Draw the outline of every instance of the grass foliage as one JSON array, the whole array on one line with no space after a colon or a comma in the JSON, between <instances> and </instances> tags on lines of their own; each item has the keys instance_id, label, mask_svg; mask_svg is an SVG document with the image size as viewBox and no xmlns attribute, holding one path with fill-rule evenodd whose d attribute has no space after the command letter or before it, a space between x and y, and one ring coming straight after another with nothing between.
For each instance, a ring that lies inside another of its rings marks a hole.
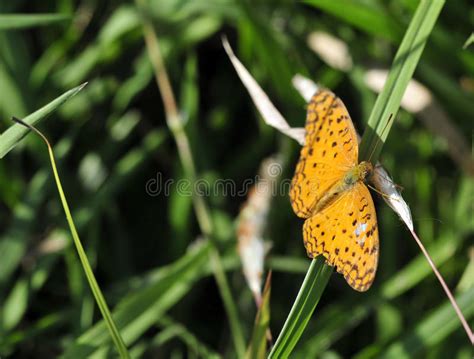
<instances>
[{"instance_id":1,"label":"grass foliage","mask_svg":"<svg viewBox=\"0 0 474 359\"><path fill-rule=\"evenodd\" d=\"M77 358L117 356L113 340L90 291L63 214L46 148L37 136L25 136L27 130L9 120L13 115L42 129L52 144L61 180L84 249L123 341L132 357L235 357L244 354L263 357L261 343L269 321L274 340L286 326L271 356L276 358L291 352L293 358L393 357L470 358L472 349L453 310L425 260L403 225L381 199L376 201L381 244L379 270L373 287L365 294L353 292L339 275L306 258L301 238L302 223L291 211L287 194L274 195L264 237L273 243L266 265L272 270L271 295L257 321L255 303L242 274L236 250L236 219L246 196L219 192L202 198L209 229L195 211L192 196L183 194L183 180L202 180L211 185L220 179L234 180L237 191L255 177L262 159L277 152L285 164L280 181L290 180L300 151L297 144L262 123L221 46L221 35L225 33L239 57L293 127L304 125L305 105L291 85L291 77L298 72L334 90L343 100L360 132L365 131L363 149L367 154L377 136L385 141L380 160L404 189L403 195L411 207L417 231L448 282L470 324L474 318L473 239L474 226L472 202L474 187L470 145L474 112L474 48L468 45L474 23L474 11L468 1L404 1L349 0L289 2L230 0L195 1L163 0L131 1L49 1L0 3L0 357L55 357ZM170 128L144 40L143 21L149 21L159 43L179 111L179 128ZM344 71L331 67L307 47L307 36L314 31L324 31L347 42L354 66ZM432 103L416 114L398 108L403 90L412 75L430 91ZM364 83L365 71L376 68L391 69L386 89L378 98ZM384 130L390 113L397 114L388 137ZM316 303L294 301L301 287L300 297L317 296ZM181 135L189 142L183 159ZM285 323L291 308L294 322Z\"/></svg>"}]
</instances>

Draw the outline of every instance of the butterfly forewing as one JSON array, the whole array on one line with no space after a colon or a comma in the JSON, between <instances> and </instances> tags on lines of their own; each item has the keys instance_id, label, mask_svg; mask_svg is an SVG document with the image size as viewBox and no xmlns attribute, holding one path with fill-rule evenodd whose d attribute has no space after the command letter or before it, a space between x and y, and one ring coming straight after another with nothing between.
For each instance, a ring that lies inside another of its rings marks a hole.
<instances>
[{"instance_id":1,"label":"butterfly forewing","mask_svg":"<svg viewBox=\"0 0 474 359\"><path fill-rule=\"evenodd\" d=\"M322 90L314 95L308 105L305 130L306 130L305 144L302 149L292 182L290 192L290 199L295 214L303 218L308 218L312 213L314 208L318 201L336 182L340 180L349 169L357 164L358 156L357 136L347 110L341 100L328 90Z\"/></svg>"}]
</instances>

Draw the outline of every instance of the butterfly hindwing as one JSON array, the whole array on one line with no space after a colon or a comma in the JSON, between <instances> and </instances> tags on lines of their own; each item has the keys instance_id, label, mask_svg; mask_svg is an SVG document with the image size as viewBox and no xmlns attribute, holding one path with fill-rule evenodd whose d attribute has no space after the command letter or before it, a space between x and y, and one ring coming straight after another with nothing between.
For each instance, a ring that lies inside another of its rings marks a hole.
<instances>
[{"instance_id":1,"label":"butterfly hindwing","mask_svg":"<svg viewBox=\"0 0 474 359\"><path fill-rule=\"evenodd\" d=\"M342 273L350 286L359 291L366 291L371 285L374 279L378 263L379 241L376 214L374 204L368 188L362 182L358 182L350 189L343 194L332 204L305 221L303 229L304 242L308 255L313 258L322 254L330 265L336 266L338 272Z\"/></svg>"}]
</instances>

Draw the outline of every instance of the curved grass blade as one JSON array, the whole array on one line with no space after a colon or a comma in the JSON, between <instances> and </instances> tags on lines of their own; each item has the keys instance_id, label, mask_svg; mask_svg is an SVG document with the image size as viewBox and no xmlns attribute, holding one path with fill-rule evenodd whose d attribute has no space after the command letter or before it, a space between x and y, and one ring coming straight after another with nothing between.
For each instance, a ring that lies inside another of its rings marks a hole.
<instances>
[{"instance_id":1,"label":"curved grass blade","mask_svg":"<svg viewBox=\"0 0 474 359\"><path fill-rule=\"evenodd\" d=\"M85 87L87 82L68 91L38 110L22 119L27 125L34 125L39 121L46 117L71 97L75 95ZM19 124L14 124L0 135L0 159L4 157L7 153L13 149L16 145L29 131L27 128Z\"/></svg>"},{"instance_id":2,"label":"curved grass blade","mask_svg":"<svg viewBox=\"0 0 474 359\"><path fill-rule=\"evenodd\" d=\"M63 22L71 19L71 16L63 14L4 14L0 16L0 30L5 30L22 29L42 26L46 26L57 23Z\"/></svg>"},{"instance_id":3,"label":"curved grass blade","mask_svg":"<svg viewBox=\"0 0 474 359\"><path fill-rule=\"evenodd\" d=\"M170 264L152 272L144 278L142 277L136 278L129 282L128 288L135 288L116 305L114 311L114 317L127 344L131 344L138 339L148 330L157 324L165 313L188 293L191 287L202 277L210 274L209 267L209 255L213 245L208 241L200 241L182 257ZM104 321L100 321L84 333L71 344L63 355L64 358L79 358L102 357L110 350L110 341Z\"/></svg>"},{"instance_id":4,"label":"curved grass blade","mask_svg":"<svg viewBox=\"0 0 474 359\"><path fill-rule=\"evenodd\" d=\"M309 268L294 304L279 336L268 358L285 358L289 356L304 330L325 289L334 268L325 264L325 259L320 256L313 260Z\"/></svg>"},{"instance_id":5,"label":"curved grass blade","mask_svg":"<svg viewBox=\"0 0 474 359\"><path fill-rule=\"evenodd\" d=\"M104 318L118 352L121 358L129 358L129 354L121 336L113 319L107 304L93 272L83 247L74 223L62 186L58 173L52 148L48 140L41 132L31 125L21 120L13 118L13 120L38 134L43 140L47 146L53 173L57 187L74 243L76 247L83 269L101 313Z\"/></svg>"}]
</instances>

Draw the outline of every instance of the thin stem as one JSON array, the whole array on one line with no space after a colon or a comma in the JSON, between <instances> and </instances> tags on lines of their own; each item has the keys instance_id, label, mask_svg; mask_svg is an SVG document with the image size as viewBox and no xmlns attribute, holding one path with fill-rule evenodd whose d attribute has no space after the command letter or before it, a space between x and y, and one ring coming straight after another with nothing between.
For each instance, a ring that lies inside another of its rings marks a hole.
<instances>
[{"instance_id":1,"label":"thin stem","mask_svg":"<svg viewBox=\"0 0 474 359\"><path fill-rule=\"evenodd\" d=\"M422 251L436 276L441 284L441 285L449 299L465 330L469 338L470 342L474 345L474 335L466 320L449 288L445 282L443 278L421 241L413 230L410 230L413 237Z\"/></svg>"},{"instance_id":2,"label":"thin stem","mask_svg":"<svg viewBox=\"0 0 474 359\"><path fill-rule=\"evenodd\" d=\"M17 118L13 118L14 121L30 129L40 136L47 146L53 173L59 194L73 239L78 254L86 276L97 304L102 315L103 316L111 334L112 338L121 358L130 358L126 346L114 321L104 297L97 282L81 242L68 205L58 173L52 148L47 138L37 129L33 126Z\"/></svg>"},{"instance_id":3,"label":"thin stem","mask_svg":"<svg viewBox=\"0 0 474 359\"><path fill-rule=\"evenodd\" d=\"M173 135L177 145L178 153L186 175L193 183L197 178L197 172L194 163L189 141L184 129L180 112L177 107L176 101L162 57L157 36L150 21L144 12L142 12L142 17L144 36L149 57L155 72L155 78L158 85L164 106L167 124ZM213 240L213 228L209 209L203 198L199 195L193 194L193 204L199 226L204 236L210 239L211 246L210 257L214 276L220 292L229 321L234 344L238 357L244 357L245 353L245 346L244 337L238 319L238 314L222 264L221 258ZM141 8L144 4L143 0L136 0L137 5Z\"/></svg>"},{"instance_id":4,"label":"thin stem","mask_svg":"<svg viewBox=\"0 0 474 359\"><path fill-rule=\"evenodd\" d=\"M154 69L156 82L159 88L164 106L167 124L173 135L177 145L178 151L185 173L193 183L197 178L196 171L188 138L183 127L183 123L180 112L177 107L175 98L161 54L158 37L156 35L152 25L148 18L143 14L143 22L144 36L149 57ZM212 232L212 224L207 206L202 197L194 195L193 200L197 218L202 231L205 236L209 236ZM137 0L138 5L143 6L143 1Z\"/></svg>"}]
</instances>

